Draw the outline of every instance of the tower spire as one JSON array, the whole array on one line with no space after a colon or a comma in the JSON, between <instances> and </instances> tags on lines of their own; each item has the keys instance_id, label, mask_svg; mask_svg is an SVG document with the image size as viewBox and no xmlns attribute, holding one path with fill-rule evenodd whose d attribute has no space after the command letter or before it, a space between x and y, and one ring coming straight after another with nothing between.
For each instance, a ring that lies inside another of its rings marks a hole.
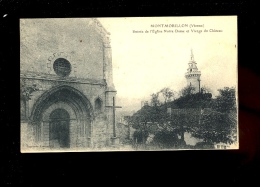
<instances>
[{"instance_id":1,"label":"tower spire","mask_svg":"<svg viewBox=\"0 0 260 187\"><path fill-rule=\"evenodd\" d=\"M201 73L198 69L196 65L196 63L194 59L193 51L191 48L190 62L189 60L187 72L185 74L185 78L186 76L187 83L189 86L193 86L195 88L195 92L200 92L200 84L201 78L200 80Z\"/></svg>"},{"instance_id":2,"label":"tower spire","mask_svg":"<svg viewBox=\"0 0 260 187\"><path fill-rule=\"evenodd\" d=\"M193 50L191 48L191 61L195 61L194 60Z\"/></svg>"}]
</instances>

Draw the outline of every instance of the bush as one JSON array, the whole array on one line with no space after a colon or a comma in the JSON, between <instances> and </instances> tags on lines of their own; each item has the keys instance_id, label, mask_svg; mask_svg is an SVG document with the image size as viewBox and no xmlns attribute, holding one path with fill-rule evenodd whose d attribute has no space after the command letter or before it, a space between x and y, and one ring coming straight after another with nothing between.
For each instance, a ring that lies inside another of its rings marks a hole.
<instances>
[{"instance_id":1,"label":"bush","mask_svg":"<svg viewBox=\"0 0 260 187\"><path fill-rule=\"evenodd\" d=\"M156 133L153 139L152 144L153 144L162 148L172 148L178 145L179 144L179 140L177 134L173 133L174 132L165 131L161 131L157 133Z\"/></svg>"},{"instance_id":2,"label":"bush","mask_svg":"<svg viewBox=\"0 0 260 187\"><path fill-rule=\"evenodd\" d=\"M133 134L134 143L135 142L139 144L144 143L145 143L148 136L149 135L148 132L140 131L141 130L136 130Z\"/></svg>"}]
</instances>

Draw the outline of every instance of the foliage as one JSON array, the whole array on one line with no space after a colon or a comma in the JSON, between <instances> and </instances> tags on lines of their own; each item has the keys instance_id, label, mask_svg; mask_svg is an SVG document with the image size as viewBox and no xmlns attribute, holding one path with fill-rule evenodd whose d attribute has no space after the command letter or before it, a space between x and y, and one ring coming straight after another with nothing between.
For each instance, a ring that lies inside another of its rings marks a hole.
<instances>
[{"instance_id":1,"label":"foliage","mask_svg":"<svg viewBox=\"0 0 260 187\"><path fill-rule=\"evenodd\" d=\"M149 134L147 131L138 130L134 132L133 135L134 142L140 144L141 143L145 143L145 141L147 138Z\"/></svg>"},{"instance_id":2,"label":"foliage","mask_svg":"<svg viewBox=\"0 0 260 187\"><path fill-rule=\"evenodd\" d=\"M153 134L154 135L152 143L157 146L161 147L165 147L185 146L184 133L187 132L191 133L193 137L203 139L202 143L197 144L194 148L198 147L210 148L214 147L214 143L231 143L235 140L231 135L236 127L236 119L233 114L231 115L230 110L235 110L235 92L234 88L225 88L219 90L220 94L216 99L212 99L212 94L203 92L193 94L192 92L193 88L189 86L182 90L182 96L174 101L168 102L162 105L158 105L158 98L159 92L152 95L152 102L155 103L151 106L145 106L129 118L129 124L137 130L134 136L139 143L144 143L149 134ZM167 113L167 108L171 108L170 112ZM203 113L201 115L201 109L203 109ZM179 135L181 138L177 139Z\"/></svg>"},{"instance_id":3,"label":"foliage","mask_svg":"<svg viewBox=\"0 0 260 187\"><path fill-rule=\"evenodd\" d=\"M199 93L195 93L197 94L192 94L180 97L180 98L177 99L172 103L179 108L208 108L212 106L212 94L210 93L201 94Z\"/></svg>"},{"instance_id":4,"label":"foliage","mask_svg":"<svg viewBox=\"0 0 260 187\"><path fill-rule=\"evenodd\" d=\"M166 87L164 88L160 91L162 94L164 98L165 102L166 103L170 101L174 96L174 92L169 88Z\"/></svg>"},{"instance_id":5,"label":"foliage","mask_svg":"<svg viewBox=\"0 0 260 187\"><path fill-rule=\"evenodd\" d=\"M230 87L224 87L224 89L219 89L219 94L216 98L214 108L216 110L223 113L227 113L231 111L232 110L236 110L236 102L235 89L234 87L228 88Z\"/></svg>"},{"instance_id":6,"label":"foliage","mask_svg":"<svg viewBox=\"0 0 260 187\"><path fill-rule=\"evenodd\" d=\"M195 90L195 87L194 87L190 85L189 85L185 87L180 91L180 95L184 97L185 96L189 95L194 94Z\"/></svg>"},{"instance_id":7,"label":"foliage","mask_svg":"<svg viewBox=\"0 0 260 187\"><path fill-rule=\"evenodd\" d=\"M212 93L211 89L204 85L201 87L201 93Z\"/></svg>"},{"instance_id":8,"label":"foliage","mask_svg":"<svg viewBox=\"0 0 260 187\"><path fill-rule=\"evenodd\" d=\"M207 111L201 116L200 123L196 130L194 131L193 136L204 140L204 142L210 144L223 142L221 143L232 143L237 140L232 136L236 134L236 126L237 122L236 117L236 110L235 89L226 87L223 89L219 89L219 94L216 98L212 105L213 110Z\"/></svg>"},{"instance_id":9,"label":"foliage","mask_svg":"<svg viewBox=\"0 0 260 187\"><path fill-rule=\"evenodd\" d=\"M193 133L193 136L197 138L203 139L206 143L210 144L223 142L224 143L232 143L231 132L232 130L231 125L228 120L228 115L217 112L211 112L210 114L206 115L202 115L199 126L197 126Z\"/></svg>"},{"instance_id":10,"label":"foliage","mask_svg":"<svg viewBox=\"0 0 260 187\"><path fill-rule=\"evenodd\" d=\"M177 135L175 135L177 134L170 131L158 131L160 132L156 133L153 139L152 145L153 144L160 147L167 148L171 148L178 145L179 144L179 140Z\"/></svg>"},{"instance_id":11,"label":"foliage","mask_svg":"<svg viewBox=\"0 0 260 187\"><path fill-rule=\"evenodd\" d=\"M138 139L138 143L141 137L143 143L144 143L148 135L149 131L149 126L152 124L150 123L156 121L156 120L158 113L157 113L154 107L146 106L142 107L143 108L134 114L134 115L127 119L129 125L130 125L136 130L133 136Z\"/></svg>"},{"instance_id":12,"label":"foliage","mask_svg":"<svg viewBox=\"0 0 260 187\"><path fill-rule=\"evenodd\" d=\"M174 132L179 135L181 136L181 140L184 144L184 133L187 132L193 132L194 130L194 126L198 126L197 125L199 121L199 114L198 112L194 110L194 111L184 113L180 114L172 114L171 117L170 123L172 127Z\"/></svg>"},{"instance_id":13,"label":"foliage","mask_svg":"<svg viewBox=\"0 0 260 187\"><path fill-rule=\"evenodd\" d=\"M120 140L123 141L127 139L130 139L129 134L129 127L126 125L122 123L117 123L118 134L120 135Z\"/></svg>"},{"instance_id":14,"label":"foliage","mask_svg":"<svg viewBox=\"0 0 260 187\"><path fill-rule=\"evenodd\" d=\"M158 93L154 93L150 96L152 97L151 100L151 105L154 106L159 106L160 104L159 97L159 93L161 92L156 92Z\"/></svg>"}]
</instances>

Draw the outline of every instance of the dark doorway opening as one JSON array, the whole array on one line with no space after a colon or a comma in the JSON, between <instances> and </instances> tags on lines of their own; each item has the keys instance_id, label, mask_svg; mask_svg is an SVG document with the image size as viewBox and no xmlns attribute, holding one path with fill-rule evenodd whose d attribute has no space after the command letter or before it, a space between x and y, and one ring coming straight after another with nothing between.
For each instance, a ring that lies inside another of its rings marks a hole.
<instances>
[{"instance_id":1,"label":"dark doorway opening","mask_svg":"<svg viewBox=\"0 0 260 187\"><path fill-rule=\"evenodd\" d=\"M50 115L50 146L56 148L60 147L62 148L66 148L70 147L69 127L70 123L70 118L69 114L66 110L62 109L55 109Z\"/></svg>"}]
</instances>

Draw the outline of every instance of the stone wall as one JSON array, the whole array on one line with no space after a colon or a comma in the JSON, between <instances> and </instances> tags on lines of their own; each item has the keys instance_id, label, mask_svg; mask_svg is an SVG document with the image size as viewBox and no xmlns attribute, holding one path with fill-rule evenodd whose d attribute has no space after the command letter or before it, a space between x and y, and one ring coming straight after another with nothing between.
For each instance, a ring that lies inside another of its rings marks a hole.
<instances>
[{"instance_id":1,"label":"stone wall","mask_svg":"<svg viewBox=\"0 0 260 187\"><path fill-rule=\"evenodd\" d=\"M38 102L43 98L42 96L47 94L52 90L61 86L67 86L80 92L90 102L89 106L94 113L90 122L85 121L81 119L70 120L70 148L85 147L100 147L110 145L113 134L113 109L105 106L112 106L113 97L117 94L114 88L112 74L112 58L110 45L107 37L108 33L101 27L96 19L20 19L20 28L21 46L20 44L21 57L20 61L21 67L21 72L20 77L25 80L26 85L36 85L38 90L33 92L30 99L25 104L26 109L22 108L21 111L26 111L26 116L27 120L22 126L21 134L24 140L26 140L29 146L49 146L49 122L45 119L39 122L41 124L32 124L30 120L34 119L34 115L33 111ZM53 67L53 64L57 58L66 58L70 63L71 67L71 71L68 76L62 77L56 74ZM98 98L101 102L101 109L98 114L95 110L95 102ZM36 142L36 135L41 140ZM82 135L82 125L85 129ZM89 126L85 125L88 123L92 124ZM26 146L24 142L23 140L22 145Z\"/></svg>"},{"instance_id":2,"label":"stone wall","mask_svg":"<svg viewBox=\"0 0 260 187\"><path fill-rule=\"evenodd\" d=\"M102 37L94 28L92 19L25 19L20 19L20 39L21 37L20 49L21 57L20 62L22 71L33 71L55 75L56 75L53 69L53 63L56 59L61 57L66 59L72 64L72 71L70 76L80 78L103 79L103 50L104 52Z\"/></svg>"},{"instance_id":3,"label":"stone wall","mask_svg":"<svg viewBox=\"0 0 260 187\"><path fill-rule=\"evenodd\" d=\"M195 92L194 90L195 93L199 92L199 83L198 78L199 80L200 76L193 76L195 77L191 77L187 78L187 85L189 86L191 83L191 86L195 88Z\"/></svg>"}]
</instances>

